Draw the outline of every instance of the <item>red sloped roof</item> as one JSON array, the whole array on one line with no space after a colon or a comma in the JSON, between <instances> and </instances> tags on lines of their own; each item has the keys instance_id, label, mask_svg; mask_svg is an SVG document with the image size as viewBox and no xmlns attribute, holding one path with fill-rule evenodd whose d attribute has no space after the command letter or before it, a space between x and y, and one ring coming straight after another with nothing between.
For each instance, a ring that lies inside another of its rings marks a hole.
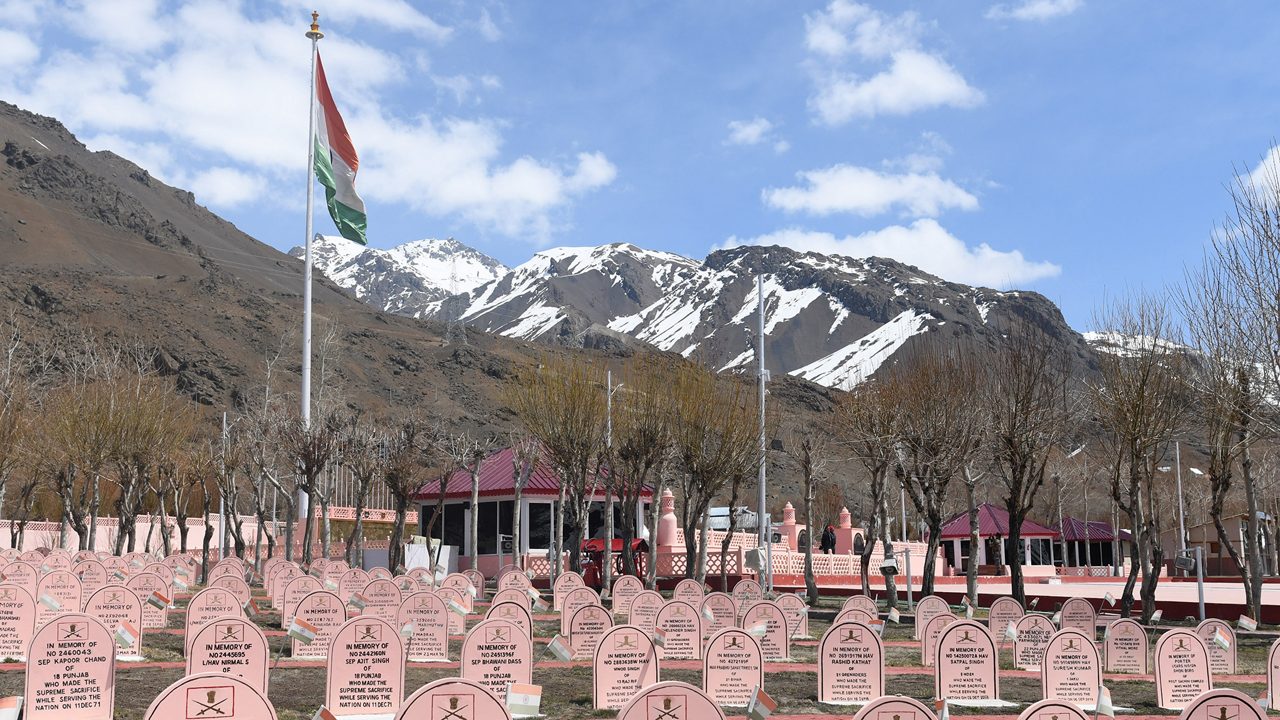
<instances>
[{"instance_id":1,"label":"red sloped roof","mask_svg":"<svg viewBox=\"0 0 1280 720\"><path fill-rule=\"evenodd\" d=\"M1009 513L1003 508L990 503L983 503L978 506L979 534L982 538L998 535L1006 538L1009 533ZM970 530L968 512L962 510L942 525L940 536L942 540L968 539ZM1030 520L1024 520L1021 527L1021 536L1025 538L1058 538L1058 531Z\"/></svg>"},{"instance_id":2,"label":"red sloped roof","mask_svg":"<svg viewBox=\"0 0 1280 720\"><path fill-rule=\"evenodd\" d=\"M1103 521L1088 521L1087 525L1088 531L1086 536L1086 522L1069 516L1063 519L1062 531L1064 539L1069 542L1076 541L1111 541L1115 539L1115 532L1111 525ZM1119 539L1128 541L1131 537L1129 531L1121 530Z\"/></svg>"},{"instance_id":3,"label":"red sloped roof","mask_svg":"<svg viewBox=\"0 0 1280 720\"><path fill-rule=\"evenodd\" d=\"M508 496L514 493L513 450L509 447L494 452L482 461L479 473L479 493L480 497ZM549 496L559 496L560 480L557 472L544 462L538 461L523 490L524 495ZM469 499L471 495L471 480L467 471L459 470L450 475L445 494L446 499ZM441 482L436 479L427 483L415 493L415 500L438 500ZM652 491L648 488L640 495L645 498L651 497Z\"/></svg>"}]
</instances>

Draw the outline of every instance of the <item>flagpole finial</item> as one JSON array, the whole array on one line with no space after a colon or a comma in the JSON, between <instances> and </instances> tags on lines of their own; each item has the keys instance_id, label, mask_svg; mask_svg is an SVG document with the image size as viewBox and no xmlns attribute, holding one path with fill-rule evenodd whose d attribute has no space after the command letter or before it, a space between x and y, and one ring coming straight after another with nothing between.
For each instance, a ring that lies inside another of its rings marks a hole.
<instances>
[{"instance_id":1,"label":"flagpole finial","mask_svg":"<svg viewBox=\"0 0 1280 720\"><path fill-rule=\"evenodd\" d=\"M323 38L324 34L320 31L318 21L319 14L318 11L311 12L312 22L310 26L310 30L306 33L306 37L315 40Z\"/></svg>"}]
</instances>

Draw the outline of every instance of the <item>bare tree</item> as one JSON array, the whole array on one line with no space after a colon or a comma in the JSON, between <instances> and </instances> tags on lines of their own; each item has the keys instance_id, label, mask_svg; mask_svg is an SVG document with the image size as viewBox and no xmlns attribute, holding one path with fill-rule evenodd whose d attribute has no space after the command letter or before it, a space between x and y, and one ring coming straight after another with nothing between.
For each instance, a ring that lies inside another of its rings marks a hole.
<instances>
[{"instance_id":1,"label":"bare tree","mask_svg":"<svg viewBox=\"0 0 1280 720\"><path fill-rule=\"evenodd\" d=\"M292 416L282 424L279 440L285 452L293 461L299 489L310 498L303 521L302 564L308 564L312 561L315 527L313 517L316 504L320 505L323 518L330 501L331 485L327 480L325 472L338 454L344 421L338 412L331 411L312 417L310 423L304 423L299 416ZM322 542L322 555L326 558L330 552L326 536Z\"/></svg>"},{"instance_id":2,"label":"bare tree","mask_svg":"<svg viewBox=\"0 0 1280 720\"><path fill-rule=\"evenodd\" d=\"M512 537L512 564L519 568L523 568L522 517L521 511L523 492L540 458L540 447L534 438L524 433L514 432L508 436L512 453L512 463L514 502Z\"/></svg>"},{"instance_id":3,"label":"bare tree","mask_svg":"<svg viewBox=\"0 0 1280 720\"><path fill-rule=\"evenodd\" d=\"M818 604L819 592L814 574L812 549L815 529L814 520L814 502L815 488L819 480L824 477L829 460L827 443L824 438L811 431L807 432L794 432L786 450L798 464L803 479L804 495L804 520L808 535L807 540L804 544L804 573L808 602L812 606Z\"/></svg>"},{"instance_id":4,"label":"bare tree","mask_svg":"<svg viewBox=\"0 0 1280 720\"><path fill-rule=\"evenodd\" d=\"M362 567L363 557L363 515L374 484L380 479L384 470L386 457L383 439L370 423L358 414L351 417L345 429L339 452L341 464L351 472L352 482L351 492L355 519L346 541L345 559L351 567Z\"/></svg>"},{"instance_id":5,"label":"bare tree","mask_svg":"<svg viewBox=\"0 0 1280 720\"><path fill-rule=\"evenodd\" d=\"M622 381L626 390L618 394L613 410L613 435L610 454L608 481L622 506L622 565L624 574L636 574L635 561L631 547L637 524L637 513L642 494L654 480L656 472L671 450L671 415L668 400L667 375L659 361L652 359L632 360L623 370ZM656 495L651 499L656 506Z\"/></svg>"},{"instance_id":6,"label":"bare tree","mask_svg":"<svg viewBox=\"0 0 1280 720\"><path fill-rule=\"evenodd\" d=\"M415 494L432 474L439 472L443 464L440 450L441 430L410 413L391 422L392 432L386 436L386 463L382 478L393 503L395 515L389 543L389 566L395 573L405 566L403 544L408 508ZM438 561L438 550L433 560L433 567ZM438 511L433 521L440 516Z\"/></svg>"}]
</instances>

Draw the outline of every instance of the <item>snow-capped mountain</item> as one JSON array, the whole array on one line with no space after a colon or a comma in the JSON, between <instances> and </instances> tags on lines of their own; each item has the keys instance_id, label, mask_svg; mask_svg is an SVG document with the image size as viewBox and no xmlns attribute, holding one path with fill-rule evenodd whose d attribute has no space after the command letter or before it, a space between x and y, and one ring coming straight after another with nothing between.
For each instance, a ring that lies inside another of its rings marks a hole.
<instances>
[{"instance_id":1,"label":"snow-capped mountain","mask_svg":"<svg viewBox=\"0 0 1280 720\"><path fill-rule=\"evenodd\" d=\"M1069 328L1057 307L1038 293L1004 292L950 283L893 260L878 258L858 259L801 252L779 247L743 247L714 252L701 262L670 253L645 250L625 243L584 248L560 248L544 251L497 279L429 307L427 313L440 319L463 319L468 325L506 336L579 345L622 334L728 371L749 368L754 356L751 344L758 311L756 276L763 276L767 365L772 372L786 372L826 386L847 387L867 378L899 351L925 336L945 342L969 341L978 349L992 347L1014 316L1074 342L1082 358L1090 353L1078 334Z\"/></svg>"},{"instance_id":2,"label":"snow-capped mountain","mask_svg":"<svg viewBox=\"0 0 1280 720\"><path fill-rule=\"evenodd\" d=\"M409 242L387 249L364 247L338 236L323 236L312 245L314 267L335 283L355 294L357 298L389 312L415 317L424 317L432 313L427 309L455 293L466 293L507 273L508 269L500 262L453 239L426 239ZM294 246L289 255L303 257L304 248Z\"/></svg>"}]
</instances>

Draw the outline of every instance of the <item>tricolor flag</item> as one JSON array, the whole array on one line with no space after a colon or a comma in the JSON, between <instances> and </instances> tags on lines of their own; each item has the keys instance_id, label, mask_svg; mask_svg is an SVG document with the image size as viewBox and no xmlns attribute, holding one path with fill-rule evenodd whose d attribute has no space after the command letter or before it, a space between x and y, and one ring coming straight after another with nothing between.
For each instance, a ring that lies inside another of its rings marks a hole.
<instances>
[{"instance_id":1,"label":"tricolor flag","mask_svg":"<svg viewBox=\"0 0 1280 720\"><path fill-rule=\"evenodd\" d=\"M349 605L354 607L359 610L363 610L367 605L367 599L360 593L356 592L351 595L349 599Z\"/></svg>"},{"instance_id":2,"label":"tricolor flag","mask_svg":"<svg viewBox=\"0 0 1280 720\"><path fill-rule=\"evenodd\" d=\"M1035 597L1030 601L1028 605L1029 609L1035 609L1040 601L1040 597Z\"/></svg>"},{"instance_id":3,"label":"tricolor flag","mask_svg":"<svg viewBox=\"0 0 1280 720\"><path fill-rule=\"evenodd\" d=\"M1116 601L1115 596L1109 591L1104 594L1104 599L1108 606L1114 606Z\"/></svg>"},{"instance_id":4,"label":"tricolor flag","mask_svg":"<svg viewBox=\"0 0 1280 720\"><path fill-rule=\"evenodd\" d=\"M879 636L883 637L883 632L885 627L885 623L883 620L876 619L867 621L867 625Z\"/></svg>"},{"instance_id":5,"label":"tricolor flag","mask_svg":"<svg viewBox=\"0 0 1280 720\"><path fill-rule=\"evenodd\" d=\"M308 622L300 618L295 616L292 621L288 630L288 636L306 645L314 641L317 635L317 628Z\"/></svg>"},{"instance_id":6,"label":"tricolor flag","mask_svg":"<svg viewBox=\"0 0 1280 720\"><path fill-rule=\"evenodd\" d=\"M1239 629L1247 631L1255 631L1258 626L1257 622L1247 615L1241 615L1237 623Z\"/></svg>"},{"instance_id":7,"label":"tricolor flag","mask_svg":"<svg viewBox=\"0 0 1280 720\"><path fill-rule=\"evenodd\" d=\"M128 561L128 565L137 568L142 568L143 564L136 559Z\"/></svg>"},{"instance_id":8,"label":"tricolor flag","mask_svg":"<svg viewBox=\"0 0 1280 720\"><path fill-rule=\"evenodd\" d=\"M972 620L974 617L974 608L967 596L965 596L962 603L964 607L966 619Z\"/></svg>"},{"instance_id":9,"label":"tricolor flag","mask_svg":"<svg viewBox=\"0 0 1280 720\"><path fill-rule=\"evenodd\" d=\"M255 599L250 597L244 604L244 608L249 616L254 616L262 613Z\"/></svg>"},{"instance_id":10,"label":"tricolor flag","mask_svg":"<svg viewBox=\"0 0 1280 720\"><path fill-rule=\"evenodd\" d=\"M1016 642L1018 633L1015 623L1009 622L1006 626L1004 634L1007 639L1011 642Z\"/></svg>"},{"instance_id":11,"label":"tricolor flag","mask_svg":"<svg viewBox=\"0 0 1280 720\"><path fill-rule=\"evenodd\" d=\"M411 639L416 631L416 625L412 620L403 625L400 630L400 634L403 640L407 642Z\"/></svg>"},{"instance_id":12,"label":"tricolor flag","mask_svg":"<svg viewBox=\"0 0 1280 720\"><path fill-rule=\"evenodd\" d=\"M560 634L556 634L548 644L544 652L550 652L558 661L567 662L571 660L573 656L573 650Z\"/></svg>"},{"instance_id":13,"label":"tricolor flag","mask_svg":"<svg viewBox=\"0 0 1280 720\"><path fill-rule=\"evenodd\" d=\"M133 647L137 643L139 636L139 631L127 621L122 621L115 627L114 634L119 645L123 648Z\"/></svg>"},{"instance_id":14,"label":"tricolor flag","mask_svg":"<svg viewBox=\"0 0 1280 720\"><path fill-rule=\"evenodd\" d=\"M1214 632L1213 643L1223 650L1226 651L1231 649L1232 643L1231 639L1222 627L1217 627Z\"/></svg>"},{"instance_id":15,"label":"tricolor flag","mask_svg":"<svg viewBox=\"0 0 1280 720\"><path fill-rule=\"evenodd\" d=\"M895 623L895 624L900 623L900 614L897 608L890 608L888 612L888 620Z\"/></svg>"},{"instance_id":16,"label":"tricolor flag","mask_svg":"<svg viewBox=\"0 0 1280 720\"><path fill-rule=\"evenodd\" d=\"M1159 622L1162 616L1162 610L1158 609L1153 612L1150 621L1153 624Z\"/></svg>"},{"instance_id":17,"label":"tricolor flag","mask_svg":"<svg viewBox=\"0 0 1280 720\"><path fill-rule=\"evenodd\" d=\"M185 591L189 589L189 585L183 580L175 575L173 582L175 588L181 591Z\"/></svg>"},{"instance_id":18,"label":"tricolor flag","mask_svg":"<svg viewBox=\"0 0 1280 720\"><path fill-rule=\"evenodd\" d=\"M701 609L701 614L704 619L708 622L714 622L715 619L714 614L710 607L710 606L704 604Z\"/></svg>"},{"instance_id":19,"label":"tricolor flag","mask_svg":"<svg viewBox=\"0 0 1280 720\"><path fill-rule=\"evenodd\" d=\"M652 635L654 645L658 647L665 647L666 635L666 631L659 628L655 628Z\"/></svg>"},{"instance_id":20,"label":"tricolor flag","mask_svg":"<svg viewBox=\"0 0 1280 720\"><path fill-rule=\"evenodd\" d=\"M311 720L336 720L336 718L323 704L314 714Z\"/></svg>"},{"instance_id":21,"label":"tricolor flag","mask_svg":"<svg viewBox=\"0 0 1280 720\"><path fill-rule=\"evenodd\" d=\"M474 599L478 599L478 594L477 590L474 585L468 584L467 589L468 594Z\"/></svg>"},{"instance_id":22,"label":"tricolor flag","mask_svg":"<svg viewBox=\"0 0 1280 720\"><path fill-rule=\"evenodd\" d=\"M947 699L944 698L935 700L935 710L938 720L950 720L949 705Z\"/></svg>"},{"instance_id":23,"label":"tricolor flag","mask_svg":"<svg viewBox=\"0 0 1280 720\"><path fill-rule=\"evenodd\" d=\"M61 610L62 606L56 599L49 595L41 592L37 600L48 609L55 612Z\"/></svg>"},{"instance_id":24,"label":"tricolor flag","mask_svg":"<svg viewBox=\"0 0 1280 720\"><path fill-rule=\"evenodd\" d=\"M127 578L124 573L117 569L112 572L111 577L117 580L123 581Z\"/></svg>"},{"instance_id":25,"label":"tricolor flag","mask_svg":"<svg viewBox=\"0 0 1280 720\"><path fill-rule=\"evenodd\" d=\"M1100 685L1097 698L1095 705L1095 715L1105 715L1112 718L1115 718L1115 710L1109 690L1104 685Z\"/></svg>"},{"instance_id":26,"label":"tricolor flag","mask_svg":"<svg viewBox=\"0 0 1280 720\"><path fill-rule=\"evenodd\" d=\"M53 569L50 565L46 564L41 564L40 568L41 572L46 574L51 573Z\"/></svg>"},{"instance_id":27,"label":"tricolor flag","mask_svg":"<svg viewBox=\"0 0 1280 720\"><path fill-rule=\"evenodd\" d=\"M521 683L513 683L508 686L506 701L507 708L513 717L535 717L540 715L541 686Z\"/></svg>"},{"instance_id":28,"label":"tricolor flag","mask_svg":"<svg viewBox=\"0 0 1280 720\"><path fill-rule=\"evenodd\" d=\"M747 630L748 634L758 639L764 638L768 632L768 625L761 623L753 626Z\"/></svg>"},{"instance_id":29,"label":"tricolor flag","mask_svg":"<svg viewBox=\"0 0 1280 720\"><path fill-rule=\"evenodd\" d=\"M175 576L190 577L190 571L182 565L178 565L174 570Z\"/></svg>"},{"instance_id":30,"label":"tricolor flag","mask_svg":"<svg viewBox=\"0 0 1280 720\"><path fill-rule=\"evenodd\" d=\"M769 717L777 710L778 704L760 686L756 686L751 699L747 708L747 720L765 720Z\"/></svg>"},{"instance_id":31,"label":"tricolor flag","mask_svg":"<svg viewBox=\"0 0 1280 720\"><path fill-rule=\"evenodd\" d=\"M527 578L531 580L535 577L535 572L531 569L527 569L524 574Z\"/></svg>"},{"instance_id":32,"label":"tricolor flag","mask_svg":"<svg viewBox=\"0 0 1280 720\"><path fill-rule=\"evenodd\" d=\"M336 590L340 587L330 579L324 579L324 585L325 589L331 591Z\"/></svg>"},{"instance_id":33,"label":"tricolor flag","mask_svg":"<svg viewBox=\"0 0 1280 720\"><path fill-rule=\"evenodd\" d=\"M163 611L169 607L169 599L159 591L153 591L146 599L147 604L151 605Z\"/></svg>"},{"instance_id":34,"label":"tricolor flag","mask_svg":"<svg viewBox=\"0 0 1280 720\"><path fill-rule=\"evenodd\" d=\"M541 597L533 599L532 606L533 610L540 612L545 612L551 608Z\"/></svg>"},{"instance_id":35,"label":"tricolor flag","mask_svg":"<svg viewBox=\"0 0 1280 720\"><path fill-rule=\"evenodd\" d=\"M1056 611L1051 618L1051 622L1055 625L1060 625L1062 616L1060 611Z\"/></svg>"},{"instance_id":36,"label":"tricolor flag","mask_svg":"<svg viewBox=\"0 0 1280 720\"><path fill-rule=\"evenodd\" d=\"M358 156L329 88L320 56L317 52L315 67L315 94L314 117L316 132L314 140L315 146L314 170L320 183L324 185L328 208L340 234L345 238L361 245L367 245L366 229L367 223L364 203L355 190L355 182L359 164Z\"/></svg>"},{"instance_id":37,"label":"tricolor flag","mask_svg":"<svg viewBox=\"0 0 1280 720\"><path fill-rule=\"evenodd\" d=\"M467 615L466 607L451 598L445 599L445 604L448 610L456 614L465 619Z\"/></svg>"}]
</instances>

